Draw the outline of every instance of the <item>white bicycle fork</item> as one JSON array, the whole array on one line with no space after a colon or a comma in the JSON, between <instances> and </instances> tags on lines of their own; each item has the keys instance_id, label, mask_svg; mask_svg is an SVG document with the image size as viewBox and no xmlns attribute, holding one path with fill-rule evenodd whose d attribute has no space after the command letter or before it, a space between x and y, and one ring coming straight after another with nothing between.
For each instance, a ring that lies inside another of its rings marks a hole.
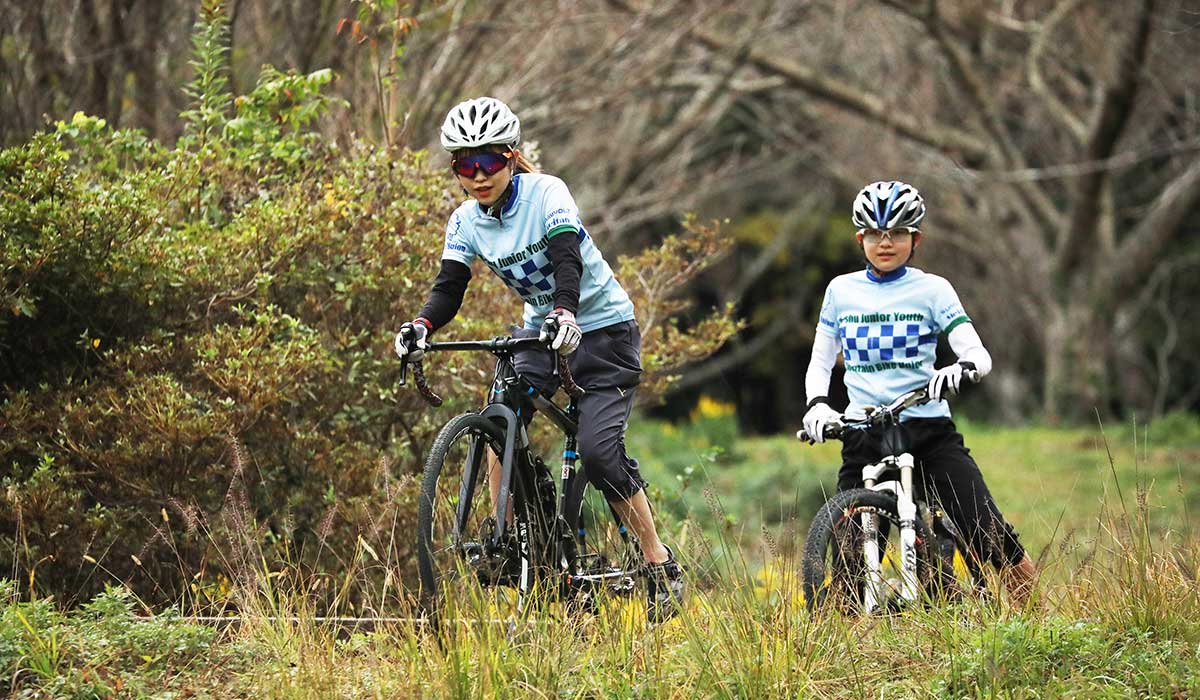
<instances>
[{"instance_id":1,"label":"white bicycle fork","mask_svg":"<svg viewBox=\"0 0 1200 700\"><path fill-rule=\"evenodd\" d=\"M916 601L919 594L917 576L916 545L916 506L912 496L913 490L912 477L914 460L911 454L905 453L898 456L887 456L879 463L863 467L864 486L871 490L892 493L896 498L898 515L900 519L900 550L901 578L899 592L902 599L907 602ZM889 585L883 576L879 543L877 537L879 516L874 513L862 513L861 518L864 535L864 548L863 552L866 575L864 590L864 609L867 614L875 612L885 600ZM880 483L875 483L883 473L896 468L900 471L900 481L892 480Z\"/></svg>"}]
</instances>

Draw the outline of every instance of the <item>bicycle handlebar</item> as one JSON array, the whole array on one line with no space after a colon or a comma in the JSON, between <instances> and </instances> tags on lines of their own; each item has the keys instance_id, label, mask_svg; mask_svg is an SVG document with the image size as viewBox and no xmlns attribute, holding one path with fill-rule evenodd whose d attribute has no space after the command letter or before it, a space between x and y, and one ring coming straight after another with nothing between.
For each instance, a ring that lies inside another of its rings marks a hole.
<instances>
[{"instance_id":1,"label":"bicycle handlebar","mask_svg":"<svg viewBox=\"0 0 1200 700\"><path fill-rule=\"evenodd\" d=\"M839 422L826 424L823 430L825 439L840 439L847 430L863 430L892 422L905 410L912 407L929 403L928 384L902 395L889 404L862 407L863 413L850 416L844 413L839 418ZM978 371L974 369L966 369L963 374L971 383L978 383L981 378ZM798 439L812 444L816 441L802 429L797 434Z\"/></svg>"},{"instance_id":2,"label":"bicycle handlebar","mask_svg":"<svg viewBox=\"0 0 1200 700\"><path fill-rule=\"evenodd\" d=\"M487 351L496 354L537 347L546 348L547 344L537 337L525 338L517 338L507 336L485 340L433 342L427 344L425 351ZM436 407L443 403L443 399L429 387L425 375L422 361L410 362L402 357L399 385L404 386L407 381L408 364L412 364L414 379L418 391L429 404ZM585 391L576 384L565 356L554 352L557 362L557 370L562 382L563 389L571 398L579 398Z\"/></svg>"}]
</instances>

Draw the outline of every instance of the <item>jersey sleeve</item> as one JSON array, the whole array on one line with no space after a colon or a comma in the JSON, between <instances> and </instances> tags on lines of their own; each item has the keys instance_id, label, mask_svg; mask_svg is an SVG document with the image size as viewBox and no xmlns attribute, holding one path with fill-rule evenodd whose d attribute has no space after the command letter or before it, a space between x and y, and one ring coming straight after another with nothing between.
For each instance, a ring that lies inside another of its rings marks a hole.
<instances>
[{"instance_id":1,"label":"jersey sleeve","mask_svg":"<svg viewBox=\"0 0 1200 700\"><path fill-rule=\"evenodd\" d=\"M939 333L948 333L961 323L969 323L970 319L967 315L959 298L952 286L947 280L939 278L933 300L933 317L937 325Z\"/></svg>"},{"instance_id":2,"label":"jersey sleeve","mask_svg":"<svg viewBox=\"0 0 1200 700\"><path fill-rule=\"evenodd\" d=\"M835 338L839 338L838 324L837 320L838 314L833 286L831 283L826 290L821 307L816 332Z\"/></svg>"},{"instance_id":3,"label":"jersey sleeve","mask_svg":"<svg viewBox=\"0 0 1200 700\"><path fill-rule=\"evenodd\" d=\"M565 183L554 177L546 189L542 204L544 216L544 231L551 237L566 231L573 231L578 232L580 226L579 221L579 210Z\"/></svg>"},{"instance_id":4,"label":"jersey sleeve","mask_svg":"<svg viewBox=\"0 0 1200 700\"><path fill-rule=\"evenodd\" d=\"M447 225L445 243L442 256L442 260L451 260L459 262L469 267L474 261L476 254L468 233L468 226L460 210L456 210L451 216Z\"/></svg>"}]
</instances>

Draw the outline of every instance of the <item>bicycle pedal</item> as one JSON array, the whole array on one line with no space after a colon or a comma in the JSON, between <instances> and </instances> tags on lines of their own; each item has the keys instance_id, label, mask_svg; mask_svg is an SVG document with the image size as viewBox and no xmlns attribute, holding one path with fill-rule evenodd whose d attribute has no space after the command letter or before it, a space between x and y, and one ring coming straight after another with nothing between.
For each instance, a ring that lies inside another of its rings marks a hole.
<instances>
[{"instance_id":1,"label":"bicycle pedal","mask_svg":"<svg viewBox=\"0 0 1200 700\"><path fill-rule=\"evenodd\" d=\"M614 583L610 585L610 590L617 594L624 595L633 593L637 586L636 579L628 574L622 577L614 579ZM620 570L615 568L614 572Z\"/></svg>"},{"instance_id":2,"label":"bicycle pedal","mask_svg":"<svg viewBox=\"0 0 1200 700\"><path fill-rule=\"evenodd\" d=\"M476 567L480 563L484 555L484 549L482 544L478 542L466 542L461 545L461 551L469 567Z\"/></svg>"}]
</instances>

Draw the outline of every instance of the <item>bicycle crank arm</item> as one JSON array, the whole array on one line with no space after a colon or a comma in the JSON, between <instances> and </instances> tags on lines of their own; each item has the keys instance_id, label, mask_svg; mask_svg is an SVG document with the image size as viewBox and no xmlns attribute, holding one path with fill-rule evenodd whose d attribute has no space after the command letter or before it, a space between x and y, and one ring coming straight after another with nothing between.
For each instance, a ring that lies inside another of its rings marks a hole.
<instances>
[{"instance_id":1,"label":"bicycle crank arm","mask_svg":"<svg viewBox=\"0 0 1200 700\"><path fill-rule=\"evenodd\" d=\"M568 585L574 588L604 586L612 592L621 595L632 593L636 588L636 581L627 571L613 571L596 574L583 574L567 577Z\"/></svg>"}]
</instances>

